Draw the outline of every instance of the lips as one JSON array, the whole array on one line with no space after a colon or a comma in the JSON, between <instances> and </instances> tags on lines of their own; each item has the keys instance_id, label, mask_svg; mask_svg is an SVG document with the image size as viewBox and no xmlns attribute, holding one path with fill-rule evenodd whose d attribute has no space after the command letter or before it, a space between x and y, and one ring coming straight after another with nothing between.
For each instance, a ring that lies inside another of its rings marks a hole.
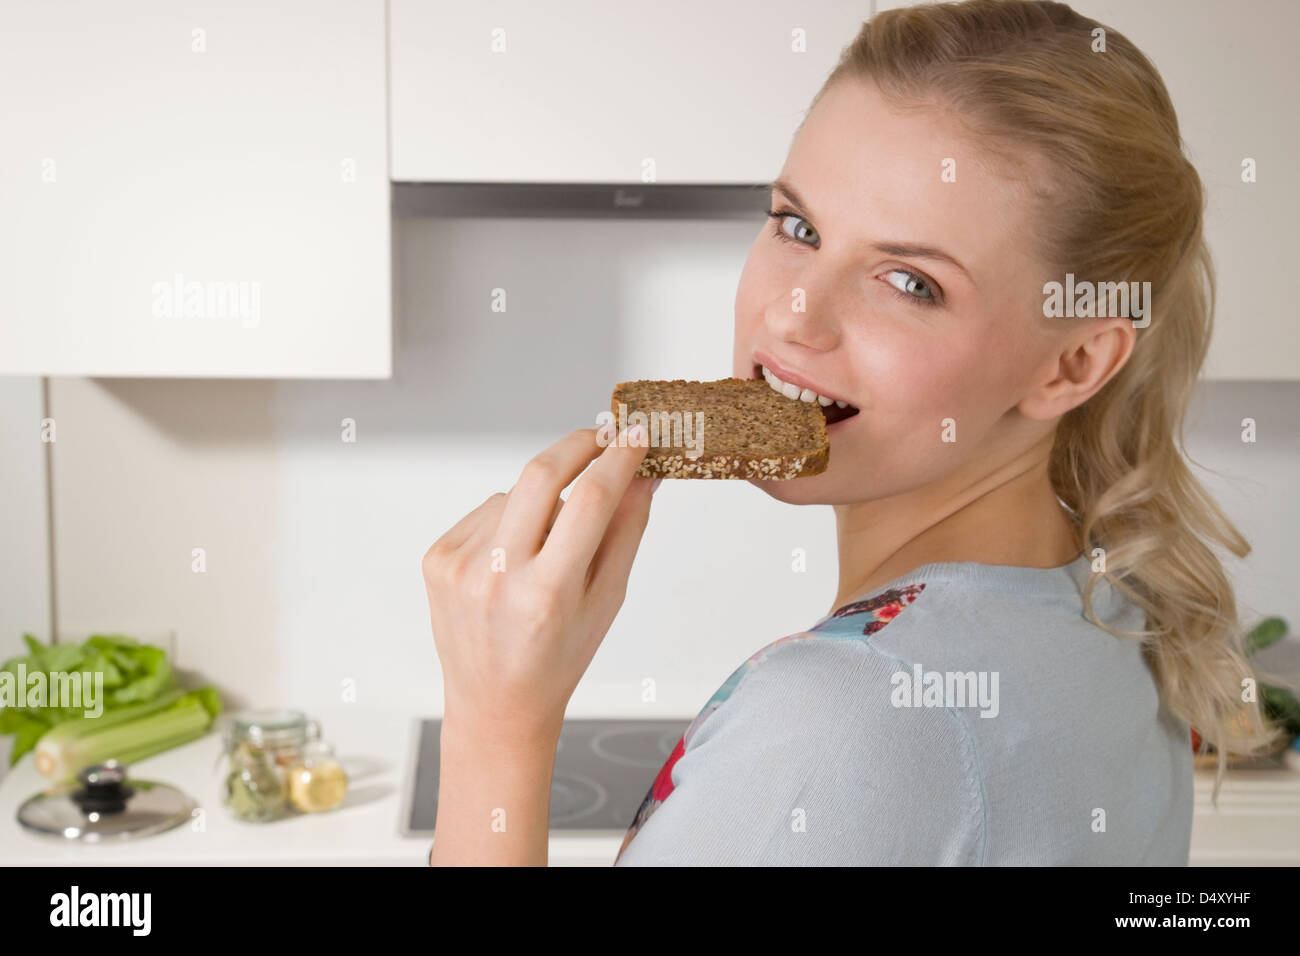
<instances>
[{"instance_id":1,"label":"lips","mask_svg":"<svg viewBox=\"0 0 1300 956\"><path fill-rule=\"evenodd\" d=\"M802 377L782 367L766 364L772 360L768 359L766 363L754 364L752 378L764 378L772 388L788 398L816 404L820 407L829 426L858 414L859 409L844 400L822 391ZM757 355L754 357L763 360L765 356Z\"/></svg>"}]
</instances>

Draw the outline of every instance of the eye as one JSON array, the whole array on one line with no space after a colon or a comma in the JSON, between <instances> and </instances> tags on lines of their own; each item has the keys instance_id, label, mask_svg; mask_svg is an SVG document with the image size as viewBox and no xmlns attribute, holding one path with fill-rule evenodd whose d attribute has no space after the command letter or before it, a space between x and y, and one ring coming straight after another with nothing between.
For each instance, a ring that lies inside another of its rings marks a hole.
<instances>
[{"instance_id":1,"label":"eye","mask_svg":"<svg viewBox=\"0 0 1300 956\"><path fill-rule=\"evenodd\" d=\"M767 215L773 222L772 235L782 242L793 242L817 248L820 242L817 232L806 219L787 209L781 210L768 209ZM905 279L901 286L888 279L893 295L910 303L924 307L938 306L940 301L937 286L920 274L904 269L892 269L886 275L903 275Z\"/></svg>"},{"instance_id":2,"label":"eye","mask_svg":"<svg viewBox=\"0 0 1300 956\"><path fill-rule=\"evenodd\" d=\"M767 214L774 224L773 234L780 240L788 242L797 242L815 247L818 243L816 230L803 218L791 212L769 210Z\"/></svg>"},{"instance_id":3,"label":"eye","mask_svg":"<svg viewBox=\"0 0 1300 956\"><path fill-rule=\"evenodd\" d=\"M886 273L887 276L900 275L906 277L901 285L886 279L890 286L896 290L895 294L899 297L920 305L937 305L937 298L929 282L923 277L909 270L893 269Z\"/></svg>"}]
</instances>

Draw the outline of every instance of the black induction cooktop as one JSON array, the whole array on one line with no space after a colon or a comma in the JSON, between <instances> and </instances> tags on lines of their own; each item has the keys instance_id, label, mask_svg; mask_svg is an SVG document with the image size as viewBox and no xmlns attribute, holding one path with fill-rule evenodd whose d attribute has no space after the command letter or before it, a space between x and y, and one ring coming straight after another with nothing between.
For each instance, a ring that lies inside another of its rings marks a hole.
<instances>
[{"instance_id":1,"label":"black induction cooktop","mask_svg":"<svg viewBox=\"0 0 1300 956\"><path fill-rule=\"evenodd\" d=\"M628 827L654 779L691 721L685 720L577 719L564 722L557 752L550 801L549 825L551 829L623 831ZM405 822L407 834L432 833L435 827L439 769L440 719L420 720L409 813Z\"/></svg>"}]
</instances>

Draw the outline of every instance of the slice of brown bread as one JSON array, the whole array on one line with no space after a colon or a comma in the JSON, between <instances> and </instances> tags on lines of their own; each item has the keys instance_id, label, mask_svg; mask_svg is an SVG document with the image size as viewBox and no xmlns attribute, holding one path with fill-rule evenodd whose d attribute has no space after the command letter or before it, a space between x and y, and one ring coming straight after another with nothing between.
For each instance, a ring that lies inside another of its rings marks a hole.
<instances>
[{"instance_id":1,"label":"slice of brown bread","mask_svg":"<svg viewBox=\"0 0 1300 956\"><path fill-rule=\"evenodd\" d=\"M617 385L611 398L614 430L640 422L648 427L651 447L636 473L638 477L683 478L721 478L786 480L825 472L829 461L829 443L825 419L819 405L785 397L763 380L726 379L708 382L679 380L625 382Z\"/></svg>"}]
</instances>

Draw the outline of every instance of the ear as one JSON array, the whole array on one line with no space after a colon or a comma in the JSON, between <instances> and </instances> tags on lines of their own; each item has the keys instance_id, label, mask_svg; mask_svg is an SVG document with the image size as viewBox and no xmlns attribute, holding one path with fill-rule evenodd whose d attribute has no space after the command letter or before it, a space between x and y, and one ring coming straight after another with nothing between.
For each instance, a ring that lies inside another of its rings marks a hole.
<instances>
[{"instance_id":1,"label":"ear","mask_svg":"<svg viewBox=\"0 0 1300 956\"><path fill-rule=\"evenodd\" d=\"M1037 382L1017 405L1018 410L1029 419L1050 420L1058 417L1081 404L1098 391L1120 370L1129 358L1136 340L1136 332L1130 319L1118 317L1091 322L1086 328L1075 331L1045 364Z\"/></svg>"}]
</instances>

